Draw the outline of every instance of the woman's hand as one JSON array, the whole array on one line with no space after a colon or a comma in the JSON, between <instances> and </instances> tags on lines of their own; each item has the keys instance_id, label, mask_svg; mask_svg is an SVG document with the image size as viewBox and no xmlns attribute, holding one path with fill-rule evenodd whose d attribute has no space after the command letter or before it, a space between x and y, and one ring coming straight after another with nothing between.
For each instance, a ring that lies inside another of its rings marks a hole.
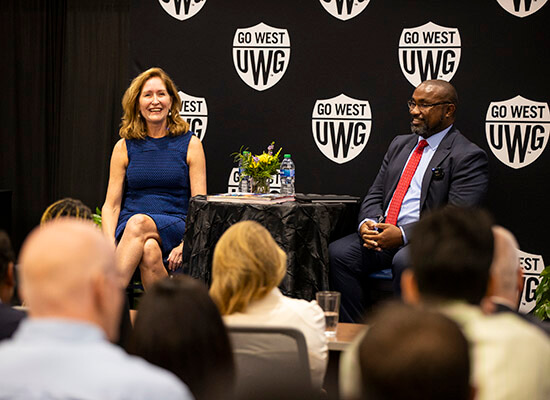
<instances>
[{"instance_id":1,"label":"woman's hand","mask_svg":"<svg viewBox=\"0 0 550 400\"><path fill-rule=\"evenodd\" d=\"M172 249L168 257L168 267L169 271L174 271L182 265L183 241L180 245Z\"/></svg>"}]
</instances>

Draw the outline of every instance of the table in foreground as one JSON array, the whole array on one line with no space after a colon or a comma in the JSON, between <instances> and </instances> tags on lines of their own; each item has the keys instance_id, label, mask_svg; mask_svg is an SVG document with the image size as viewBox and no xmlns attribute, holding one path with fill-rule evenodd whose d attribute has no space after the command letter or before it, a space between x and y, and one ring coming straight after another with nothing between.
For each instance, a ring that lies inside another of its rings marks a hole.
<instances>
[{"instance_id":1,"label":"table in foreground","mask_svg":"<svg viewBox=\"0 0 550 400\"><path fill-rule=\"evenodd\" d=\"M280 286L281 291L288 296L310 300L314 299L317 291L329 289L328 275L329 269L328 246L330 242L355 231L358 208L358 202L343 203L339 202L322 202L323 196L316 195L317 201L306 202L296 201L274 204L256 204L229 202L208 202L205 196L196 196L191 199L188 212L184 240L183 267L185 273L210 285L212 257L216 243L228 227L242 220L254 220L265 226L278 244L287 254L287 274Z\"/></svg>"},{"instance_id":2,"label":"table in foreground","mask_svg":"<svg viewBox=\"0 0 550 400\"><path fill-rule=\"evenodd\" d=\"M366 329L366 325L362 324L346 323L338 323L337 331L336 336L328 339L328 349L334 351L342 351L346 349L349 344L353 341L355 337L365 329Z\"/></svg>"}]
</instances>

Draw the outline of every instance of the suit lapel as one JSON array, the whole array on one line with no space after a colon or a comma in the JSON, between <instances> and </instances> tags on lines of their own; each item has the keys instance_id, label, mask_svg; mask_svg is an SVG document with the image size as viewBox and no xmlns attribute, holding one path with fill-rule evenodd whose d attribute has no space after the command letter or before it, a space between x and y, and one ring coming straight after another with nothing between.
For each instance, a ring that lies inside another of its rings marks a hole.
<instances>
[{"instance_id":1,"label":"suit lapel","mask_svg":"<svg viewBox=\"0 0 550 400\"><path fill-rule=\"evenodd\" d=\"M384 207L385 208L387 207L393 195L398 183L408 158L411 153L416 146L418 142L418 135L411 135L410 139L405 142L403 146L398 152L397 156L395 158L391 163L391 171L387 171L389 172L388 176L392 177L391 186L386 193L386 197Z\"/></svg>"},{"instance_id":2,"label":"suit lapel","mask_svg":"<svg viewBox=\"0 0 550 400\"><path fill-rule=\"evenodd\" d=\"M450 153L454 139L458 131L453 127L445 136L439 145L435 153L429 163L423 178L422 184L420 204L420 211L423 209L426 199L428 191L432 178L432 169L440 165Z\"/></svg>"}]
</instances>

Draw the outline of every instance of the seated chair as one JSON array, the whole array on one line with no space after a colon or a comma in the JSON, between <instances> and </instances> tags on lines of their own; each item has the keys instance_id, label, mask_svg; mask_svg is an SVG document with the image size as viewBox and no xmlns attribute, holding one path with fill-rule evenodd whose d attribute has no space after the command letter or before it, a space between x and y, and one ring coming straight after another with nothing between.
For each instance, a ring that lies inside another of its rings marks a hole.
<instances>
[{"instance_id":1,"label":"seated chair","mask_svg":"<svg viewBox=\"0 0 550 400\"><path fill-rule=\"evenodd\" d=\"M235 390L238 398L255 398L254 395L261 395L275 390L279 395L311 392L311 379L306 342L302 332L292 328L282 327L229 326L228 329L236 365L236 381Z\"/></svg>"}]
</instances>

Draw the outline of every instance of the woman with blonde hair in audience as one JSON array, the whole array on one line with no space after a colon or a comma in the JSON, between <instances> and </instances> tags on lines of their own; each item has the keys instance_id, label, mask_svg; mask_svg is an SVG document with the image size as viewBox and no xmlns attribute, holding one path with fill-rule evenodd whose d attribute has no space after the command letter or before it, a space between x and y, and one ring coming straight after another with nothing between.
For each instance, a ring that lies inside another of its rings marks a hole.
<instances>
[{"instance_id":1,"label":"woman with blonde hair in audience","mask_svg":"<svg viewBox=\"0 0 550 400\"><path fill-rule=\"evenodd\" d=\"M202 283L183 274L157 281L144 296L140 304L129 349L130 353L140 356L152 363L174 373L188 386L197 400L231 399L232 395L234 372L233 356L227 332L218 310L208 294L208 290Z\"/></svg>"},{"instance_id":2,"label":"woman with blonde hair in audience","mask_svg":"<svg viewBox=\"0 0 550 400\"><path fill-rule=\"evenodd\" d=\"M304 335L307 344L313 388L321 389L326 368L328 351L327 340L324 334L325 320L323 312L316 302L289 298L283 295L278 288L286 272L286 255L263 226L253 221L242 221L230 227L218 241L213 255L211 296L218 307L227 326L240 325L290 327L300 330Z\"/></svg>"}]
</instances>

